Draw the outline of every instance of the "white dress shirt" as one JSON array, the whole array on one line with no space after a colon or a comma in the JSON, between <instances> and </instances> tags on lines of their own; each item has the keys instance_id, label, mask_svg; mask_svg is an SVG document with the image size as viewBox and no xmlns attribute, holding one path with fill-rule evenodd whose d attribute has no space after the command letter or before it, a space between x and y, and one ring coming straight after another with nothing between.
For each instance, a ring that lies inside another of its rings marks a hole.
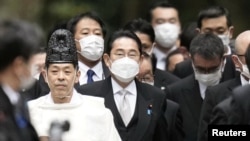
<instances>
[{"instance_id":1,"label":"white dress shirt","mask_svg":"<svg viewBox=\"0 0 250 141\"><path fill-rule=\"evenodd\" d=\"M131 113L132 118L133 117L135 109L137 96L137 93L135 81L132 81L125 89L126 90L129 92L129 95L125 96L128 98L131 110L130 109ZM120 94L120 90L124 89L122 88L113 78L111 78L112 86L114 95L114 99L116 104L117 109L120 109L120 107L119 107L123 97Z\"/></svg>"},{"instance_id":2,"label":"white dress shirt","mask_svg":"<svg viewBox=\"0 0 250 141\"><path fill-rule=\"evenodd\" d=\"M2 87L3 90L9 99L12 105L16 105L20 97L20 94L14 90L8 85L7 84L3 84Z\"/></svg>"},{"instance_id":3,"label":"white dress shirt","mask_svg":"<svg viewBox=\"0 0 250 141\"><path fill-rule=\"evenodd\" d=\"M156 47L154 47L153 52L153 53L155 56L157 60L156 68L160 69L161 70L166 70L166 59L168 55L168 54L177 49L176 45L175 47L174 45L167 53L165 53L160 50Z\"/></svg>"},{"instance_id":4,"label":"white dress shirt","mask_svg":"<svg viewBox=\"0 0 250 141\"><path fill-rule=\"evenodd\" d=\"M80 85L88 83L87 82L88 77L87 75L87 71L90 69L94 71L96 73L93 76L93 80L96 81L103 80L104 78L103 68L102 65L102 61L99 61L98 64L96 64L93 68L89 68L88 66L83 63L79 61L78 60L79 65L79 69L81 73L79 80Z\"/></svg>"}]
</instances>

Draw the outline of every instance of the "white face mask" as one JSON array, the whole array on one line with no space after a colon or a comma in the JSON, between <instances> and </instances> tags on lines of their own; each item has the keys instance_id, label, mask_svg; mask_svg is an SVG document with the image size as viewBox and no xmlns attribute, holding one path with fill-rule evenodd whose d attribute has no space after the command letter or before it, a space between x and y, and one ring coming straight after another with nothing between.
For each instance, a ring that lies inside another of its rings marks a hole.
<instances>
[{"instance_id":1,"label":"white face mask","mask_svg":"<svg viewBox=\"0 0 250 141\"><path fill-rule=\"evenodd\" d=\"M104 50L104 39L102 37L95 35L90 35L88 36L83 38L78 41L80 45L81 49L80 54L87 59L91 60L92 61L96 61L102 57Z\"/></svg>"},{"instance_id":2,"label":"white face mask","mask_svg":"<svg viewBox=\"0 0 250 141\"><path fill-rule=\"evenodd\" d=\"M250 79L250 75L249 70L246 64L243 64L238 57L237 58L239 62L242 66L242 68L241 75L242 75Z\"/></svg>"},{"instance_id":3,"label":"white face mask","mask_svg":"<svg viewBox=\"0 0 250 141\"><path fill-rule=\"evenodd\" d=\"M163 24L161 24L154 27L155 35L155 41L160 45L165 48L170 48L174 46L178 38L178 37L180 30L179 26L175 25L176 24L165 23Z\"/></svg>"},{"instance_id":4,"label":"white face mask","mask_svg":"<svg viewBox=\"0 0 250 141\"><path fill-rule=\"evenodd\" d=\"M127 57L123 57L123 58L116 60L111 64L111 66L110 70L118 80L122 82L127 83L133 80L138 73L139 71L139 64L134 60Z\"/></svg>"},{"instance_id":5,"label":"white face mask","mask_svg":"<svg viewBox=\"0 0 250 141\"><path fill-rule=\"evenodd\" d=\"M228 34L222 34L217 36L222 40L224 46L229 46L230 40L230 39Z\"/></svg>"},{"instance_id":6,"label":"white face mask","mask_svg":"<svg viewBox=\"0 0 250 141\"><path fill-rule=\"evenodd\" d=\"M206 86L213 86L219 83L220 80L222 76L221 66L220 69L219 68L216 72L207 74L200 73L197 71L194 71L195 77L195 79ZM195 68L193 69L195 70Z\"/></svg>"}]
</instances>

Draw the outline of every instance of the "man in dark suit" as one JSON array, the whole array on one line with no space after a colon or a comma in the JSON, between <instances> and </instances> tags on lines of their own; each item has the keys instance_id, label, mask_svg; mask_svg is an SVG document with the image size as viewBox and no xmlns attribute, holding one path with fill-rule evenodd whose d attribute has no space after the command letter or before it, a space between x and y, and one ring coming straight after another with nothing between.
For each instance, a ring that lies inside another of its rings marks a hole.
<instances>
[{"instance_id":1,"label":"man in dark suit","mask_svg":"<svg viewBox=\"0 0 250 141\"><path fill-rule=\"evenodd\" d=\"M224 47L222 41L218 37L213 34L200 34L195 37L192 41L190 47L190 52L192 61L192 65L194 70L194 74L187 77L173 84L168 86L167 90L168 98L178 103L179 104L183 119L183 125L184 131L186 136L184 140L191 141L196 141L197 137L198 127L201 109L204 97L205 97L205 91L208 86L216 85L220 83L222 76L222 70L224 65L223 61Z\"/></svg>"},{"instance_id":2,"label":"man in dark suit","mask_svg":"<svg viewBox=\"0 0 250 141\"><path fill-rule=\"evenodd\" d=\"M250 115L249 111L250 107L249 103L250 95L249 96L250 89L250 85L244 85L246 86L239 87L235 89L234 90L232 96L232 100L230 104L231 109L230 116L228 118L228 122L227 124L249 125L250 123Z\"/></svg>"},{"instance_id":3,"label":"man in dark suit","mask_svg":"<svg viewBox=\"0 0 250 141\"><path fill-rule=\"evenodd\" d=\"M102 58L104 50L104 41L106 34L106 28L104 23L97 13L93 12L85 12L87 13L82 13L71 18L67 24L67 29L71 31L73 33L78 53L79 63L79 67L81 72L81 76L79 81L80 85L93 82L93 81L97 81L102 80L109 76L110 74L109 69L107 68L102 60ZM90 73L87 73L92 71L92 76L89 75Z\"/></svg>"},{"instance_id":4,"label":"man in dark suit","mask_svg":"<svg viewBox=\"0 0 250 141\"><path fill-rule=\"evenodd\" d=\"M153 59L152 56L153 49L154 47L155 35L154 30L151 24L146 21L142 19L134 19L126 24L123 28L124 29L130 30L134 32L140 40L142 44L142 49L144 58L146 59ZM165 89L167 85L171 84L180 80L179 78L169 72L161 70L157 68L156 67L156 62L152 60L152 61L149 60L151 65L151 67L144 66L146 67L151 71L153 72L154 80L154 86L156 86L162 89L163 90ZM145 71L149 71L147 70L144 68ZM150 58L148 56L149 54Z\"/></svg>"},{"instance_id":5,"label":"man in dark suit","mask_svg":"<svg viewBox=\"0 0 250 141\"><path fill-rule=\"evenodd\" d=\"M36 51L40 47L41 39L40 32L39 28L29 23L23 21L13 20L1 20L0 23L0 77L1 84L0 89L0 130L1 140L12 141L38 141L37 135L34 129L30 123L28 110L25 102L21 94L20 95L20 90L30 88L34 81L34 80L31 74L33 73L33 56Z\"/></svg>"},{"instance_id":6,"label":"man in dark suit","mask_svg":"<svg viewBox=\"0 0 250 141\"><path fill-rule=\"evenodd\" d=\"M139 71L139 63L141 60L141 54L142 50L141 43L139 39L133 32L126 30L122 30L114 33L109 40L106 52L103 57L106 64L110 69L111 73L111 77L109 77L105 80L81 86L78 90L80 93L103 97L105 98L105 106L111 110L113 114L116 127L123 141L165 141L167 138L167 132L166 121L164 118L165 104L166 104L164 92L154 87L147 84L144 84L136 80L135 77Z\"/></svg>"},{"instance_id":7,"label":"man in dark suit","mask_svg":"<svg viewBox=\"0 0 250 141\"><path fill-rule=\"evenodd\" d=\"M250 43L250 31L245 31L238 35L235 41L235 51L236 55L232 55L232 60L234 61L235 67L239 69L240 72L236 76L235 78L222 83L216 86L208 88L206 91L206 97L205 97L200 120L198 137L200 141L206 141L207 139L207 126L211 119L211 116L213 108L219 103L225 99L232 95L232 91L235 87L247 84L250 77L249 71L246 64L246 61L250 59L245 56L246 51Z\"/></svg>"},{"instance_id":8,"label":"man in dark suit","mask_svg":"<svg viewBox=\"0 0 250 141\"><path fill-rule=\"evenodd\" d=\"M170 52L174 51L178 48L182 48L183 47L179 47L179 36L181 32L181 25L178 8L176 7L167 1L155 1L150 7L147 14L148 22L153 26L155 33L156 39L155 37L155 42L152 57L157 68L161 70L166 70L166 58ZM183 48L183 51L185 51L185 48Z\"/></svg>"},{"instance_id":9,"label":"man in dark suit","mask_svg":"<svg viewBox=\"0 0 250 141\"><path fill-rule=\"evenodd\" d=\"M231 96L220 103L213 109L212 115L212 119L210 123L211 124L236 124L240 123L249 124L247 118L249 118L247 112L249 107L248 105L248 101L249 99L247 95L249 93L249 89L248 84L247 84L241 88L235 88ZM241 33L237 38L236 46L238 46L238 38L242 37L242 44L245 39L245 45L248 44L247 49L245 55L245 59L239 59L242 61L241 64L245 63L247 67L247 69L243 69L241 70L241 74L247 78L246 82L249 83L249 78L250 58L250 54L249 35L247 36L242 36L249 34L249 31L244 31L246 32ZM241 109L239 106L240 104L242 107ZM243 79L240 80L244 83ZM236 51L238 50L237 48ZM242 86L237 86L240 87Z\"/></svg>"},{"instance_id":10,"label":"man in dark suit","mask_svg":"<svg viewBox=\"0 0 250 141\"><path fill-rule=\"evenodd\" d=\"M184 134L182 124L182 117L180 111L179 104L171 100L167 99L166 101L167 105L166 104L165 118L168 124L168 141L182 141L184 136ZM143 52L143 59L140 63L140 70L138 76L137 74L137 79L142 82L145 83L147 83L163 90L166 90L162 88L164 88L168 86L170 84L160 85L156 85L156 81L153 71L152 61L150 56L147 53Z\"/></svg>"},{"instance_id":11,"label":"man in dark suit","mask_svg":"<svg viewBox=\"0 0 250 141\"><path fill-rule=\"evenodd\" d=\"M230 56L234 51L234 45L233 45L231 40L233 36L234 27L233 27L231 18L230 17L229 12L226 8L219 6L211 6L199 12L197 23L198 28L197 29L201 34L206 33L212 33L218 36L222 40L225 47L225 54L226 56ZM176 65L176 67L174 71L174 74L180 78L184 78L193 73L192 65L191 64L191 60L186 60ZM226 57L225 68L223 72L223 76L224 78L229 77L234 77L235 75L235 70L234 65L231 59L231 57Z\"/></svg>"},{"instance_id":12,"label":"man in dark suit","mask_svg":"<svg viewBox=\"0 0 250 141\"><path fill-rule=\"evenodd\" d=\"M78 53L79 63L79 68L81 75L79 81L75 86L76 89L80 85L93 82L94 81L98 81L107 78L110 74L109 70L103 62L102 57L104 50L104 41L106 34L106 28L104 23L100 17L96 13L92 12L85 12L87 13L82 13L71 18L66 25L57 25L53 31L59 28L66 28L72 32L74 36L77 49ZM50 90L41 74L39 78L40 88L40 93L36 94L32 94L26 95L29 99L34 99L47 94L51 91Z\"/></svg>"}]
</instances>

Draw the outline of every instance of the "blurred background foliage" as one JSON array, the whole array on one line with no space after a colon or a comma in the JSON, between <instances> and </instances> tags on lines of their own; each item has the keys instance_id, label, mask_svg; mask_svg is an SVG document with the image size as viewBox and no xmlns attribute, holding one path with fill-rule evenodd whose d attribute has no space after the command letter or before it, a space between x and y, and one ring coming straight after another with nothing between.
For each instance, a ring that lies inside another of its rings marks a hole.
<instances>
[{"instance_id":1,"label":"blurred background foliage","mask_svg":"<svg viewBox=\"0 0 250 141\"><path fill-rule=\"evenodd\" d=\"M82 12L91 11L91 10L96 11L105 22L110 33L113 31L118 29L122 26L127 22L135 18L145 18L149 7L151 3L158 0L0 0L0 17L4 18L8 17L19 18L38 23L44 30L46 34L53 28L56 24L65 22L73 16ZM202 9L210 5L221 5L226 7L230 11L235 28L234 37L235 37L241 32L245 30L250 29L250 19L248 13L249 8L250 4L250 0L237 0L232 1L226 0L168 0L173 4L179 9L180 16L183 28L187 23L192 21L196 21L197 13Z\"/></svg>"}]
</instances>

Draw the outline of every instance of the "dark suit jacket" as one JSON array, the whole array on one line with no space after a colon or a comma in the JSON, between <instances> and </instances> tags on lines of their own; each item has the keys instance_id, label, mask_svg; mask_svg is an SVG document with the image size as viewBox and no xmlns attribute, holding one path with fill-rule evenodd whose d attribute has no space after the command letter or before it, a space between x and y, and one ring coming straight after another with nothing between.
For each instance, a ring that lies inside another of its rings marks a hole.
<instances>
[{"instance_id":1,"label":"dark suit jacket","mask_svg":"<svg viewBox=\"0 0 250 141\"><path fill-rule=\"evenodd\" d=\"M198 126L199 122L200 115L202 103L203 101L200 95L199 86L197 81L195 80L194 75L191 75L173 84L168 86L167 91L168 95L168 98L178 103L180 107L180 109L183 119L183 128L185 135L184 141L196 141L197 139Z\"/></svg>"},{"instance_id":2,"label":"dark suit jacket","mask_svg":"<svg viewBox=\"0 0 250 141\"><path fill-rule=\"evenodd\" d=\"M180 111L179 104L171 100L167 99L167 106L166 110L165 115L164 115L167 121L168 125L168 137L167 141L183 141L184 136L183 125L182 127L183 122L182 117Z\"/></svg>"},{"instance_id":3,"label":"dark suit jacket","mask_svg":"<svg viewBox=\"0 0 250 141\"><path fill-rule=\"evenodd\" d=\"M202 109L199 126L198 135L198 140L201 141L205 141L208 139L207 134L207 128L209 121L210 123L212 111L215 106L225 99L232 95L232 90L236 87L240 85L241 85L240 74L238 73L237 77L233 79L229 80L212 87L207 88L206 93L206 95L203 104Z\"/></svg>"},{"instance_id":4,"label":"dark suit jacket","mask_svg":"<svg viewBox=\"0 0 250 141\"><path fill-rule=\"evenodd\" d=\"M187 59L189 60L186 60L177 64L173 73L175 75L179 77L180 78L184 78L191 74L193 74L192 62L191 59ZM235 67L233 62L231 58L231 56L228 56L224 59L226 59L226 62L224 72L223 72L221 81L223 81L231 79L235 77L236 75Z\"/></svg>"},{"instance_id":5,"label":"dark suit jacket","mask_svg":"<svg viewBox=\"0 0 250 141\"><path fill-rule=\"evenodd\" d=\"M23 119L21 123L17 121L16 122L15 113L15 108L11 103L5 92L3 90L1 86L0 89L0 127L1 139L5 139L4 138L9 141L37 141L39 140L37 135L29 120L29 116L26 104L24 102L22 96L21 99L21 106L19 107L22 114L22 119ZM20 124L24 122L25 124Z\"/></svg>"},{"instance_id":6,"label":"dark suit jacket","mask_svg":"<svg viewBox=\"0 0 250 141\"><path fill-rule=\"evenodd\" d=\"M42 91L42 86L39 80L35 80L35 82L33 86L29 89L25 90L21 92L26 101L27 101L38 98L38 96L39 98ZM39 78L44 80L43 81L45 84L45 82L42 75L39 76L43 78ZM46 85L47 87L47 84Z\"/></svg>"},{"instance_id":7,"label":"dark suit jacket","mask_svg":"<svg viewBox=\"0 0 250 141\"><path fill-rule=\"evenodd\" d=\"M180 105L180 109L183 119L183 125L185 136L185 140L190 141L195 141L197 140L197 136L199 124L200 115L203 102L203 99L201 98L199 85L197 80L195 80L194 74L191 75L171 85L169 85L166 91L167 95L168 98L176 102ZM223 78L219 81L223 82Z\"/></svg>"},{"instance_id":8,"label":"dark suit jacket","mask_svg":"<svg viewBox=\"0 0 250 141\"><path fill-rule=\"evenodd\" d=\"M230 104L232 100L232 98L230 95L229 97L221 102L217 105L215 107L212 112L212 114L211 119L209 124L214 125L212 124L217 125L223 125L228 124L228 117L230 116L231 110L231 106Z\"/></svg>"},{"instance_id":9,"label":"dark suit jacket","mask_svg":"<svg viewBox=\"0 0 250 141\"><path fill-rule=\"evenodd\" d=\"M155 86L161 89L161 90L165 90L165 89L167 86L180 80L181 79L176 76L166 71L161 71L163 70L156 69L154 73L154 86Z\"/></svg>"},{"instance_id":10,"label":"dark suit jacket","mask_svg":"<svg viewBox=\"0 0 250 141\"><path fill-rule=\"evenodd\" d=\"M121 118L115 103L114 99L112 86L111 81L111 77L108 77L107 79L89 84L83 85L79 87L78 92L84 94L102 97L105 99L105 106L110 109L113 114L114 120L115 125L122 139L122 140L135 141L166 141L167 136L167 132L166 121L164 118L164 113L166 104L164 92L150 85L141 83L136 80L137 96L136 109L134 114L138 116L138 117L133 124L129 123L128 128L124 131L119 122ZM129 132L130 126L133 126L134 132L130 132L129 136L125 136L120 133ZM149 109L149 105L152 105L152 114L148 114L147 112Z\"/></svg>"},{"instance_id":11,"label":"dark suit jacket","mask_svg":"<svg viewBox=\"0 0 250 141\"><path fill-rule=\"evenodd\" d=\"M229 117L228 118L228 124L245 124L249 125L250 123L250 115L249 110L250 112L250 101L249 103L250 97L250 85L243 85L245 86L235 88L233 91L232 98L232 102L230 103L231 107L231 112Z\"/></svg>"}]
</instances>

